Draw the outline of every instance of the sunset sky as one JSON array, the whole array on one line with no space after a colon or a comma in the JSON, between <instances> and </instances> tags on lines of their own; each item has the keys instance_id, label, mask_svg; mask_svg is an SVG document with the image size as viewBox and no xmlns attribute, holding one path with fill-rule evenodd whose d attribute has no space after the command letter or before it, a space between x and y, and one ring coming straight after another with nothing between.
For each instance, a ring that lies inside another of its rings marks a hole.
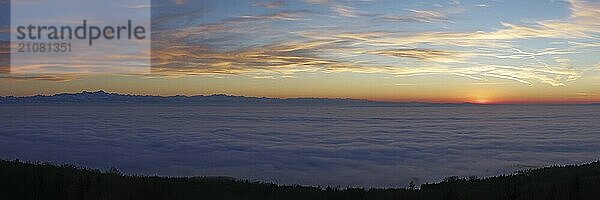
<instances>
[{"instance_id":1,"label":"sunset sky","mask_svg":"<svg viewBox=\"0 0 600 200\"><path fill-rule=\"evenodd\" d=\"M593 0L545 0L527 1L509 0L475 1L454 0L432 1L366 0L281 0L257 1L225 0L221 1L165 0L154 0L151 5L138 5L130 9L152 9L152 74L87 73L37 74L20 73L0 74L0 96L17 96L101 90L118 93L164 95L193 95L222 93L234 95L280 97L335 97L393 101L459 102L494 103L533 103L556 102L569 103L600 102L600 2Z\"/></svg>"}]
</instances>

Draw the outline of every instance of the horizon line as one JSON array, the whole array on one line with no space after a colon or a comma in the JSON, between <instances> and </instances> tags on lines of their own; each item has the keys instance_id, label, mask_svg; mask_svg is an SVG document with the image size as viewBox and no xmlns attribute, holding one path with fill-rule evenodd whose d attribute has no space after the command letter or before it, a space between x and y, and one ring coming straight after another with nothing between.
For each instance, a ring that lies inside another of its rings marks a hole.
<instances>
[{"instance_id":1,"label":"horizon line","mask_svg":"<svg viewBox=\"0 0 600 200\"><path fill-rule=\"evenodd\" d=\"M363 101L373 103L385 103L400 104L404 103L406 104L410 103L417 104L415 103L432 104L460 104L483 105L591 105L600 104L600 101L495 101L485 102L453 101L409 101L375 99L361 98L339 97L316 97L312 96L306 97L281 97L259 96L251 96L231 94L223 93L201 94L187 95L183 94L169 95L143 94L123 93L107 91L101 89L93 91L83 90L79 92L67 92L48 94L40 94L17 96L0 96L0 98L19 98L44 97L51 97L59 95L73 95L89 93L91 94L98 93L103 93L112 95L127 96L154 97L170 98L173 97L184 97L188 98L193 97L207 97L216 96L239 97L245 98L268 99L288 100L301 99L313 99L336 100L348 100Z\"/></svg>"}]
</instances>

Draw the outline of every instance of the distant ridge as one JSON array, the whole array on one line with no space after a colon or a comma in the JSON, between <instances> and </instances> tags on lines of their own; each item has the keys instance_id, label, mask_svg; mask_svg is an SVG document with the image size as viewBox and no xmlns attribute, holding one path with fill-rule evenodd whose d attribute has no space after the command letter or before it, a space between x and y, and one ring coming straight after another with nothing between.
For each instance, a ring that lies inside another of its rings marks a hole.
<instances>
[{"instance_id":1,"label":"distant ridge","mask_svg":"<svg viewBox=\"0 0 600 200\"><path fill-rule=\"evenodd\" d=\"M371 101L363 99L336 98L332 99L328 98L284 98L254 97L236 96L221 94L186 96L181 95L171 96L135 95L111 93L101 90L92 92L86 91L78 93L63 93L51 95L40 95L21 97L8 96L6 97L0 97L0 104L8 104L27 103L31 104L42 103L62 104L73 103L190 103L213 104L306 104L344 105L371 106L396 106L400 105L421 106L433 106L472 105L468 103L459 104L443 103L429 103L413 102L403 103L385 102Z\"/></svg>"},{"instance_id":2,"label":"distant ridge","mask_svg":"<svg viewBox=\"0 0 600 200\"><path fill-rule=\"evenodd\" d=\"M78 93L63 93L51 95L40 95L21 97L7 96L9 97L0 97L0 103L365 103L370 101L355 99L338 99L316 98L291 98L287 99L260 97L254 97L236 96L221 94L206 95L184 96L183 95L169 96L136 95L109 93L102 90L92 92L86 91Z\"/></svg>"}]
</instances>

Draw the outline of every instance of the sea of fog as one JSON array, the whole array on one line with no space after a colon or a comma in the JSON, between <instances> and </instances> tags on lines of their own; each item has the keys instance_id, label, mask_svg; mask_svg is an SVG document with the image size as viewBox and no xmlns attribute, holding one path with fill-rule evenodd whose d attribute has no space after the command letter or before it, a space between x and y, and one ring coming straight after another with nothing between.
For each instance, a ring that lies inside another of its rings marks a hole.
<instances>
[{"instance_id":1,"label":"sea of fog","mask_svg":"<svg viewBox=\"0 0 600 200\"><path fill-rule=\"evenodd\" d=\"M478 106L472 105L415 107L393 106L273 105L182 105L148 103L139 105L125 104L100 105L96 104L46 105L0 105L0 158L75 164L81 166L105 169L113 166L128 174L179 176L225 176L287 184L382 187L405 186L411 179L420 183L438 181L448 176L490 176L530 168L561 164L580 164L600 159L600 105L526 106L510 105Z\"/></svg>"}]
</instances>

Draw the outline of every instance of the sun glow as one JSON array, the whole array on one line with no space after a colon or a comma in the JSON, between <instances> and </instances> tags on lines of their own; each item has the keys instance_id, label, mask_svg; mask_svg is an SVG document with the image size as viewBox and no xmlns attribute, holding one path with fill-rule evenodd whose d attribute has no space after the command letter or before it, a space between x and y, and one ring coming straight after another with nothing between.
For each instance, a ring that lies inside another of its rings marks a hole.
<instances>
[{"instance_id":1,"label":"sun glow","mask_svg":"<svg viewBox=\"0 0 600 200\"><path fill-rule=\"evenodd\" d=\"M474 95L469 99L471 99L470 102L478 104L488 104L493 103L491 99L489 94L476 94L478 95Z\"/></svg>"},{"instance_id":2,"label":"sun glow","mask_svg":"<svg viewBox=\"0 0 600 200\"><path fill-rule=\"evenodd\" d=\"M486 99L484 98L483 98L479 98L477 99L473 102L480 104L486 104L490 102Z\"/></svg>"}]
</instances>

